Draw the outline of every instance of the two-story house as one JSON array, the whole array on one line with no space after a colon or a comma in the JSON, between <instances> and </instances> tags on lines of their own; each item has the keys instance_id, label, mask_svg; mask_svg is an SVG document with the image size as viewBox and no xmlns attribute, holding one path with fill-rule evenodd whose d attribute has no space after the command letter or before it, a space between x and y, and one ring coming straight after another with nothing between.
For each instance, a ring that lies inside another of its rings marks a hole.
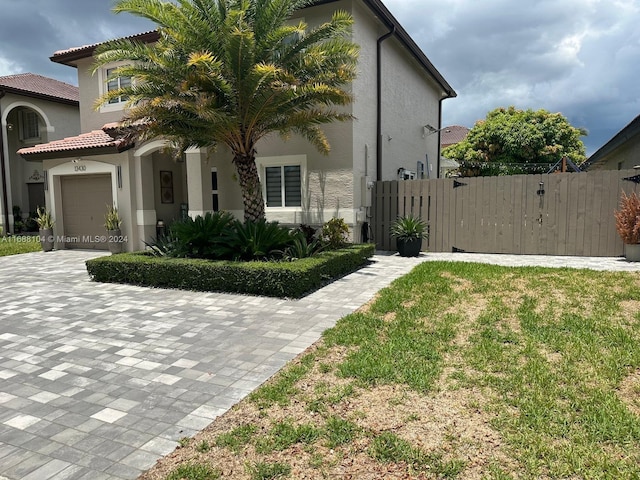
<instances>
[{"instance_id":1,"label":"two-story house","mask_svg":"<svg viewBox=\"0 0 640 480\"><path fill-rule=\"evenodd\" d=\"M60 81L31 73L24 73L0 77L0 220L4 233L13 232L16 226L38 207L45 205L45 178L42 160L33 158L26 161L16 153L18 149L80 133L78 88Z\"/></svg>"},{"instance_id":2,"label":"two-story house","mask_svg":"<svg viewBox=\"0 0 640 480\"><path fill-rule=\"evenodd\" d=\"M355 240L362 240L371 204L372 181L397 179L399 171L412 172L412 177L437 176L440 151L439 135L429 135L429 130L440 126L442 100L456 96L455 92L380 0L321 0L295 14L311 26L327 21L336 9L348 10L354 18L353 39L361 48L358 77L351 86L355 100L349 108L357 120L325 127L332 149L327 158L303 139L294 137L286 142L275 136L259 143L257 163L263 186L267 218L287 224L319 224L333 217L342 217L350 226ZM156 235L156 225L160 219L166 224L186 214L194 215L224 209L242 218L242 200L230 153L221 148L214 152L201 149L188 150L177 163L164 151L165 143L162 139L135 145L115 134L127 100L121 99L95 109L95 101L100 94L118 85L107 80L110 66L91 76L90 71L96 44L57 52L51 57L52 61L77 68L80 96L82 135L21 150L23 158L43 160L48 182L48 203L56 219L55 235L67 237L66 247L104 248L104 244L94 241L104 235L103 221L106 204L115 204L123 217L122 232L128 239L128 250L142 249L145 240ZM151 42L158 38L155 31L132 36L138 41Z\"/></svg>"}]
</instances>

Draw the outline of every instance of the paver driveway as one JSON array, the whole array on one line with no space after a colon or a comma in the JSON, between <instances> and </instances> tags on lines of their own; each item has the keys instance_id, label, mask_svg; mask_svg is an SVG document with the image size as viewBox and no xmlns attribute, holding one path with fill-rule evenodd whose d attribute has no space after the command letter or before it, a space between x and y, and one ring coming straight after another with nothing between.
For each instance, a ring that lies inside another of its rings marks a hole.
<instances>
[{"instance_id":1,"label":"paver driveway","mask_svg":"<svg viewBox=\"0 0 640 480\"><path fill-rule=\"evenodd\" d=\"M372 264L298 301L224 294L212 294L93 283L87 276L83 261L99 254L82 251L44 252L0 258L0 476L13 480L74 480L133 479L163 455L173 450L180 438L193 435L280 369L284 364L318 339L322 331L333 325L341 317L367 302L380 289L424 259L376 256Z\"/></svg>"}]
</instances>

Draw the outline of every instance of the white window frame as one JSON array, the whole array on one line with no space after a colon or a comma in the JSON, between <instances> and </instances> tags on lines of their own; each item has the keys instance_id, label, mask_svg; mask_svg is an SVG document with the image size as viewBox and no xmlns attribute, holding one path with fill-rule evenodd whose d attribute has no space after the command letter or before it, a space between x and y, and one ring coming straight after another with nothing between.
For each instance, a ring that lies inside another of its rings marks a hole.
<instances>
[{"instance_id":1,"label":"white window frame","mask_svg":"<svg viewBox=\"0 0 640 480\"><path fill-rule=\"evenodd\" d=\"M307 173L307 155L283 155L285 156L265 157L258 157L256 160L259 175L262 187L263 199L264 199L266 211L298 211L302 208L306 194L306 184L305 180ZM285 166L300 166L300 172L301 206L284 206L284 191L285 187L284 182L281 186L282 190L283 206L277 207L267 207L266 176L266 167L283 167Z\"/></svg>"},{"instance_id":2,"label":"white window frame","mask_svg":"<svg viewBox=\"0 0 640 480\"><path fill-rule=\"evenodd\" d=\"M100 92L100 96L105 95L108 91L108 71L128 64L125 62L119 62L115 63L109 64L99 69ZM99 111L103 112L123 111L126 107L127 100L120 99L120 101L113 103L109 103L101 105Z\"/></svg>"}]
</instances>

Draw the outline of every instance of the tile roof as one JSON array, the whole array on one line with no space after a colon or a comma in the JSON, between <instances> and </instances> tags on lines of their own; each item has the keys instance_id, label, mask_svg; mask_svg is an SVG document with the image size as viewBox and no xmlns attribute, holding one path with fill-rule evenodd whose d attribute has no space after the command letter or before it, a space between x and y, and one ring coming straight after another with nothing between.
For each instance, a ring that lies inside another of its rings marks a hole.
<instances>
[{"instance_id":1,"label":"tile roof","mask_svg":"<svg viewBox=\"0 0 640 480\"><path fill-rule=\"evenodd\" d=\"M470 130L467 127L455 125L453 126L449 126L442 129L441 138L441 145L444 147L454 144L458 143L466 138Z\"/></svg>"},{"instance_id":2,"label":"tile roof","mask_svg":"<svg viewBox=\"0 0 640 480\"><path fill-rule=\"evenodd\" d=\"M51 61L65 65L71 66L75 66L73 62L83 58L91 57L97 47L113 40L107 40L107 41L61 50L56 51L50 58ZM144 32L119 38L119 39L127 39L147 43L155 42L159 39L159 34L157 30Z\"/></svg>"},{"instance_id":3,"label":"tile roof","mask_svg":"<svg viewBox=\"0 0 640 480\"><path fill-rule=\"evenodd\" d=\"M31 73L18 74L5 76L0 77L0 90L6 90L15 93L21 93L30 96L35 96L49 98L53 100L60 100L68 102L79 103L79 91L78 87L50 78Z\"/></svg>"},{"instance_id":4,"label":"tile roof","mask_svg":"<svg viewBox=\"0 0 640 480\"><path fill-rule=\"evenodd\" d=\"M18 154L25 156L40 154L45 154L66 152L71 153L75 151L83 150L112 149L114 153L118 153L132 147L134 142L124 138L114 139L105 132L101 130L95 130L88 133L85 133L78 136L65 138L47 143L24 148L18 150Z\"/></svg>"}]
</instances>

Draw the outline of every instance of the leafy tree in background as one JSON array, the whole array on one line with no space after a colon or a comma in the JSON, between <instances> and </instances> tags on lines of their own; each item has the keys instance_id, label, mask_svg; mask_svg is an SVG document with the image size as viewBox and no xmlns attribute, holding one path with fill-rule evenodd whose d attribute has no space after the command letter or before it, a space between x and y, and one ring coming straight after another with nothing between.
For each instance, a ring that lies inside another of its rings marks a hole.
<instances>
[{"instance_id":1,"label":"leafy tree in background","mask_svg":"<svg viewBox=\"0 0 640 480\"><path fill-rule=\"evenodd\" d=\"M578 166L586 160L584 145L580 137L587 133L583 130L573 127L561 113L551 113L543 109L537 110L519 110L512 106L508 108L498 108L488 113L485 120L478 121L464 140L443 150L442 155L460 163L460 176L507 175L525 173L543 173L565 156Z\"/></svg>"},{"instance_id":2,"label":"leafy tree in background","mask_svg":"<svg viewBox=\"0 0 640 480\"><path fill-rule=\"evenodd\" d=\"M257 220L265 217L263 196L255 160L257 142L269 134L278 133L286 138L293 133L302 135L321 152L328 154L330 146L320 125L353 118L338 107L351 103L351 95L343 88L355 78L359 47L349 40L353 18L345 11L336 11L330 20L311 29L303 21L291 26L287 22L295 11L312 3L308 0L119 0L114 9L115 13L126 12L149 19L157 24L160 39L151 45L125 39L109 42L98 49L94 69L115 62L126 62L125 66L116 69L113 78L132 78L134 82L120 82L121 88L107 93L98 101L102 104L122 96L129 99L129 109L123 122L123 131L143 141L158 136L169 139L179 154L189 147L213 147L219 144L226 145L231 151L243 197L245 220Z\"/></svg>"}]
</instances>

